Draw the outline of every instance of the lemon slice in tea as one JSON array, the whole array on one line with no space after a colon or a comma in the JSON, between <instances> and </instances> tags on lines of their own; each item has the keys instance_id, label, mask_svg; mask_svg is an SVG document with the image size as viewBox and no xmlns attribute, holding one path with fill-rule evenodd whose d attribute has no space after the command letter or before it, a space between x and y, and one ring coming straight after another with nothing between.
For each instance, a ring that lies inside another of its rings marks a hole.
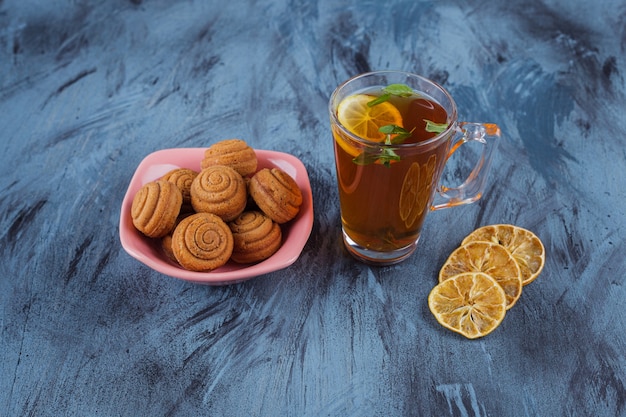
<instances>
[{"instance_id":1,"label":"lemon slice in tea","mask_svg":"<svg viewBox=\"0 0 626 417\"><path fill-rule=\"evenodd\" d=\"M522 275L522 284L526 285L533 281L541 272L545 263L545 251L544 246L540 239L532 232L523 228L517 226L505 224L483 226L477 229L467 236L462 243L463 244L473 241L484 241L497 243L505 247L512 255L520 267Z\"/></svg>"},{"instance_id":2,"label":"lemon slice in tea","mask_svg":"<svg viewBox=\"0 0 626 417\"><path fill-rule=\"evenodd\" d=\"M375 96L363 94L356 94L345 97L339 104L337 110L337 116L339 121L347 130L361 138L376 142L380 142L384 140L386 135L380 132L379 128L383 126L393 124L393 125L402 126L402 117L398 109L392 104L388 102L382 102L373 106L369 106L368 103L375 99Z\"/></svg>"},{"instance_id":3,"label":"lemon slice in tea","mask_svg":"<svg viewBox=\"0 0 626 417\"><path fill-rule=\"evenodd\" d=\"M493 331L501 323L505 316L507 303L507 297L501 286L492 278L488 275L480 272L469 272L456 275L445 280L434 287L429 294L428 301L429 308L436 319L441 325L470 339L478 338L486 335Z\"/></svg>"},{"instance_id":4,"label":"lemon slice in tea","mask_svg":"<svg viewBox=\"0 0 626 417\"><path fill-rule=\"evenodd\" d=\"M482 272L488 275L492 278L501 286L505 293L507 300L507 309L509 309L514 305L521 295L522 287L522 277L520 268L515 260L509 251L501 245L490 242L469 242L453 251L442 267L439 274L439 281L440 283L456 275L468 272Z\"/></svg>"}]
</instances>

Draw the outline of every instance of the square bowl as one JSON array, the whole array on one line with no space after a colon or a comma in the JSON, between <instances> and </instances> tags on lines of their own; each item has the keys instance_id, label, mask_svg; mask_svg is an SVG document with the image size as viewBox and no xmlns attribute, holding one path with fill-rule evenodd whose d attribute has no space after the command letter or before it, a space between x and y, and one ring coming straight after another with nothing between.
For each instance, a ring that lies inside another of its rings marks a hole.
<instances>
[{"instance_id":1,"label":"square bowl","mask_svg":"<svg viewBox=\"0 0 626 417\"><path fill-rule=\"evenodd\" d=\"M119 227L120 240L123 248L129 255L156 271L168 276L196 283L208 285L226 285L241 282L265 274L287 268L298 259L311 233L313 222L313 207L312 192L307 171L302 162L294 156L286 153L264 150L255 150L258 162L258 170L265 168L277 168L283 170L295 180L302 193L303 201L299 212L295 218L281 226L283 242L279 250L269 258L254 264L240 264L230 261L225 265L209 272L198 272L186 270L169 259L162 249L160 239L153 239L145 236L134 227L131 216L131 207L134 196L144 184L158 179L171 170L178 168L187 168L200 172L205 148L176 148L157 151L146 156L141 162L133 175L122 203Z\"/></svg>"}]
</instances>

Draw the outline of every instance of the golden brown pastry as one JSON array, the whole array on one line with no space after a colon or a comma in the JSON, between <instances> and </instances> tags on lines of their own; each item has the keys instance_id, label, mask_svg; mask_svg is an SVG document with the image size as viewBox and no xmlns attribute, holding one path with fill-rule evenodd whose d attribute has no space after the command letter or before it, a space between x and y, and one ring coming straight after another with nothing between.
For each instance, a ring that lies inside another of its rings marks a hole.
<instances>
[{"instance_id":1,"label":"golden brown pastry","mask_svg":"<svg viewBox=\"0 0 626 417\"><path fill-rule=\"evenodd\" d=\"M199 173L195 171L190 169L184 168L178 168L170 171L164 175L161 179L174 183L178 187L182 194L183 200L183 205L189 206L191 203L190 188L193 180Z\"/></svg>"},{"instance_id":2,"label":"golden brown pastry","mask_svg":"<svg viewBox=\"0 0 626 417\"><path fill-rule=\"evenodd\" d=\"M193 208L197 212L206 212L216 214L226 222L233 220L244 211L247 201L247 195L246 186L244 181L240 174L230 167L219 165L215 165L202 170L192 183L191 188L191 200Z\"/></svg>"},{"instance_id":3,"label":"golden brown pastry","mask_svg":"<svg viewBox=\"0 0 626 417\"><path fill-rule=\"evenodd\" d=\"M268 258L274 254L280 247L282 242L282 234L280 226L265 215L258 211L248 211L243 213L233 221L228 224L233 234L234 242L234 247L231 259L235 262L242 264L258 262Z\"/></svg>"},{"instance_id":4,"label":"golden brown pastry","mask_svg":"<svg viewBox=\"0 0 626 417\"><path fill-rule=\"evenodd\" d=\"M177 261L183 268L193 271L211 271L227 263L231 256L233 249L233 235L227 224L219 217L210 213L196 213L182 220L176 227L172 236L172 251Z\"/></svg>"},{"instance_id":5,"label":"golden brown pastry","mask_svg":"<svg viewBox=\"0 0 626 417\"><path fill-rule=\"evenodd\" d=\"M170 232L174 226L182 205L182 194L176 185L163 179L144 184L134 196L131 208L131 215L134 225L137 229L148 237L159 238L164 236Z\"/></svg>"},{"instance_id":6,"label":"golden brown pastry","mask_svg":"<svg viewBox=\"0 0 626 417\"><path fill-rule=\"evenodd\" d=\"M161 238L161 246L163 250L168 259L172 261L177 263L177 261L174 255L172 248L172 233L168 233L168 234Z\"/></svg>"},{"instance_id":7,"label":"golden brown pastry","mask_svg":"<svg viewBox=\"0 0 626 417\"><path fill-rule=\"evenodd\" d=\"M205 150L204 157L201 163L202 169L215 165L223 165L228 166L236 170L240 175L245 176L251 175L255 173L257 168L257 159L255 151L243 140L239 139L226 139L212 145Z\"/></svg>"},{"instance_id":8,"label":"golden brown pastry","mask_svg":"<svg viewBox=\"0 0 626 417\"><path fill-rule=\"evenodd\" d=\"M277 168L264 168L255 174L252 178L249 185L249 190L250 194L260 209L269 217L277 223L282 224L287 222L294 218L298 213L303 199L301 191L294 179L285 172Z\"/></svg>"},{"instance_id":9,"label":"golden brown pastry","mask_svg":"<svg viewBox=\"0 0 626 417\"><path fill-rule=\"evenodd\" d=\"M178 216L173 229L169 233L162 237L161 244L163 250L167 257L174 262L177 263L177 261L173 253L172 246L172 237L175 227L185 218L194 213L189 211L183 212L181 209L181 213Z\"/></svg>"}]
</instances>

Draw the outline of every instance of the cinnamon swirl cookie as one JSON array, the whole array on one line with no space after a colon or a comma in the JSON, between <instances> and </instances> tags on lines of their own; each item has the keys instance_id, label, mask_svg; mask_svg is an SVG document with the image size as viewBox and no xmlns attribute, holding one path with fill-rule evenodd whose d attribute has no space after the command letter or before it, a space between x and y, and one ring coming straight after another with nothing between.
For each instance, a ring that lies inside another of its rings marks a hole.
<instances>
[{"instance_id":1,"label":"cinnamon swirl cookie","mask_svg":"<svg viewBox=\"0 0 626 417\"><path fill-rule=\"evenodd\" d=\"M243 140L239 139L226 139L212 145L205 150L204 157L201 163L202 169L215 165L223 165L228 166L236 170L240 175L245 176L251 175L255 173L257 168L257 159L255 151Z\"/></svg>"},{"instance_id":2,"label":"cinnamon swirl cookie","mask_svg":"<svg viewBox=\"0 0 626 417\"><path fill-rule=\"evenodd\" d=\"M303 200L302 193L294 179L285 172L277 168L264 168L256 173L250 181L249 188L250 195L261 210L276 223L282 224L287 222L294 218L298 213Z\"/></svg>"},{"instance_id":3,"label":"cinnamon swirl cookie","mask_svg":"<svg viewBox=\"0 0 626 417\"><path fill-rule=\"evenodd\" d=\"M226 222L233 220L244 211L247 201L247 192L245 183L241 175L231 168L223 165L215 165L202 170L193 181L190 189L192 206L196 212L206 212L216 214Z\"/></svg>"},{"instance_id":4,"label":"cinnamon swirl cookie","mask_svg":"<svg viewBox=\"0 0 626 417\"><path fill-rule=\"evenodd\" d=\"M190 169L184 168L178 168L170 171L164 175L161 179L174 183L178 187L182 194L183 200L183 205L191 206L191 200L190 189L194 178L198 175L198 172Z\"/></svg>"},{"instance_id":5,"label":"cinnamon swirl cookie","mask_svg":"<svg viewBox=\"0 0 626 417\"><path fill-rule=\"evenodd\" d=\"M280 226L265 215L258 211L248 211L243 213L233 221L228 224L233 234L234 242L234 247L231 259L235 262L242 264L258 262L268 258L274 254L280 247L282 242L282 234Z\"/></svg>"},{"instance_id":6,"label":"cinnamon swirl cookie","mask_svg":"<svg viewBox=\"0 0 626 417\"><path fill-rule=\"evenodd\" d=\"M134 226L141 232L148 237L157 238L163 237L173 229L180 211L182 204L182 194L176 185L168 181L162 180L157 180L143 185L135 195L132 202L131 209L131 215Z\"/></svg>"},{"instance_id":7,"label":"cinnamon swirl cookie","mask_svg":"<svg viewBox=\"0 0 626 417\"><path fill-rule=\"evenodd\" d=\"M182 220L176 227L172 236L172 251L177 261L183 268L193 271L211 271L227 263L231 256L233 249L233 235L227 224L219 217L210 213L196 213Z\"/></svg>"}]
</instances>

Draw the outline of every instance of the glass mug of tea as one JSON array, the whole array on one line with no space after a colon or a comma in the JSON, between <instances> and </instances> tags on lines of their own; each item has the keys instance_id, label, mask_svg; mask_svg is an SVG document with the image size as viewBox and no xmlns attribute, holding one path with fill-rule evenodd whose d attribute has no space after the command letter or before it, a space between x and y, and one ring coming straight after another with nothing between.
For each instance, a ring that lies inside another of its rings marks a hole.
<instances>
[{"instance_id":1,"label":"glass mug of tea","mask_svg":"<svg viewBox=\"0 0 626 417\"><path fill-rule=\"evenodd\" d=\"M449 93L439 85L418 75L397 71L378 71L355 76L337 87L330 97L329 108L339 194L343 240L348 251L358 259L367 263L382 265L398 263L410 256L415 250L426 215L431 211L471 203L479 199L483 194L492 158L500 137L500 130L496 124L461 122L457 120L457 107ZM469 142L480 142L480 155L472 171L461 185L454 189L440 185L441 175L450 156L463 144Z\"/></svg>"}]
</instances>

